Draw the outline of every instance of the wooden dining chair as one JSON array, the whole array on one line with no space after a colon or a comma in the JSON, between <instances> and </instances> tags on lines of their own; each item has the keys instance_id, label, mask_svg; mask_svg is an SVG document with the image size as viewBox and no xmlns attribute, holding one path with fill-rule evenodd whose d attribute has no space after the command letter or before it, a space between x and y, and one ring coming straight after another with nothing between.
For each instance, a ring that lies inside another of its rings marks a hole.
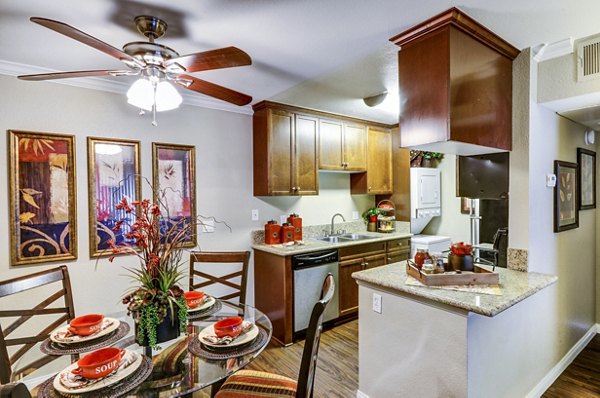
<instances>
[{"instance_id":1,"label":"wooden dining chair","mask_svg":"<svg viewBox=\"0 0 600 398\"><path fill-rule=\"evenodd\" d=\"M229 287L233 292L222 295L218 297L213 294L210 294L222 300L231 300L239 297L239 304L245 303L248 268L250 253L249 251L215 252L196 251L190 253L189 290L193 290L202 289L211 285L221 285ZM210 267L208 263L223 265L226 264L237 264L237 270L221 276L208 273L207 269ZM241 277L239 285L231 280L238 277ZM195 282L196 277L204 278L199 282ZM205 267L200 265L205 262Z\"/></svg>"},{"instance_id":2,"label":"wooden dining chair","mask_svg":"<svg viewBox=\"0 0 600 398\"><path fill-rule=\"evenodd\" d=\"M312 398L313 394L315 374L324 312L327 305L333 297L335 289L335 283L331 273L325 277L320 299L313 308L308 328L302 356L298 380L296 381L281 375L258 371L244 370L239 371L228 378L214 398L238 398L267 397L271 398L280 397Z\"/></svg>"},{"instance_id":3,"label":"wooden dining chair","mask_svg":"<svg viewBox=\"0 0 600 398\"><path fill-rule=\"evenodd\" d=\"M4 384L0 385L0 398L31 398L31 394L24 383L10 383L8 384Z\"/></svg>"},{"instance_id":4,"label":"wooden dining chair","mask_svg":"<svg viewBox=\"0 0 600 398\"><path fill-rule=\"evenodd\" d=\"M55 283L60 285L57 290L47 298L29 308L5 310L7 304L0 305L0 318L17 318L5 328L0 321L0 384L6 384L10 382L13 374L26 375L34 371L40 367L60 357L44 355L25 365L20 366L13 371L13 365L38 343L44 340L49 336L50 332L62 324L68 323L74 316L74 310L69 275L66 265L52 269L0 282L0 299L34 289ZM48 320L37 317L41 315L60 315L57 319L53 318L52 322L35 335L23 336L23 332L31 334L31 326L27 324L21 328L19 337L8 338L14 331L35 316L38 322L43 320L45 326ZM57 307L50 305L63 297L65 305ZM27 297L22 297L18 302L23 303ZM9 354L9 347L15 347L13 352Z\"/></svg>"}]
</instances>

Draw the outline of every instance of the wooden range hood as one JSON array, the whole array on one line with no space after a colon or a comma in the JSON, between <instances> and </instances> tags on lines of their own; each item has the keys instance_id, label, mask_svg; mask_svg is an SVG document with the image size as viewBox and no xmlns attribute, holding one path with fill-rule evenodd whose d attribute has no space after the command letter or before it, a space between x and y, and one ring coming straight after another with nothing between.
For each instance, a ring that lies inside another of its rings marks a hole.
<instances>
[{"instance_id":1,"label":"wooden range hood","mask_svg":"<svg viewBox=\"0 0 600 398\"><path fill-rule=\"evenodd\" d=\"M405 148L434 151L468 156L478 154L507 151L512 150L512 62L520 51L456 8L452 8L390 39L394 43L401 47L399 54L400 118L400 145Z\"/></svg>"}]
</instances>

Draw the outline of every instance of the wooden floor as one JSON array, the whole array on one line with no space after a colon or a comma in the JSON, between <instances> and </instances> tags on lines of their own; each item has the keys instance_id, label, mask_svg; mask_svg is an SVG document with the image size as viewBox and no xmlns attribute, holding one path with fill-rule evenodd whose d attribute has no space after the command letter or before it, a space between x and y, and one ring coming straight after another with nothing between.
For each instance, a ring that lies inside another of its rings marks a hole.
<instances>
[{"instance_id":1,"label":"wooden floor","mask_svg":"<svg viewBox=\"0 0 600 398\"><path fill-rule=\"evenodd\" d=\"M544 398L585 398L600 397L600 335L597 334L588 345L567 368L542 396Z\"/></svg>"},{"instance_id":2,"label":"wooden floor","mask_svg":"<svg viewBox=\"0 0 600 398\"><path fill-rule=\"evenodd\" d=\"M358 321L354 320L324 332L321 338L315 383L314 398L342 398L355 397L358 386ZM296 379L298 375L301 356L304 345L303 341L285 348L272 343L268 347L260 356L247 367L249 369L265 371L283 375Z\"/></svg>"}]
</instances>

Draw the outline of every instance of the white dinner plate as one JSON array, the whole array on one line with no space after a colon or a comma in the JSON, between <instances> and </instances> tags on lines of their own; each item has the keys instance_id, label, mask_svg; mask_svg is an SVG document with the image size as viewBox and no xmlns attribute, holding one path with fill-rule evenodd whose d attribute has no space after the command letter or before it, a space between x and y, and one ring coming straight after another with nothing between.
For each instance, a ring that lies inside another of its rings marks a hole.
<instances>
[{"instance_id":1,"label":"white dinner plate","mask_svg":"<svg viewBox=\"0 0 600 398\"><path fill-rule=\"evenodd\" d=\"M103 322L112 322L110 326L94 334L87 336L74 336L67 338L70 340L61 339L56 336L60 333L61 334L68 332L69 325L64 325L56 329L50 333L50 339L54 342L62 344L68 344L85 342L93 340L106 335L118 329L120 325L120 321L114 318L105 317Z\"/></svg>"},{"instance_id":2,"label":"white dinner plate","mask_svg":"<svg viewBox=\"0 0 600 398\"><path fill-rule=\"evenodd\" d=\"M204 340L203 337L210 336L216 336L214 329L214 324L212 324L203 329L198 335L198 339L199 339L201 343L211 347L221 348L225 348L237 346L245 344L250 342L254 340L258 335L259 331L258 327L254 323L252 326L247 332L241 334L229 344L216 344L210 343Z\"/></svg>"},{"instance_id":3,"label":"white dinner plate","mask_svg":"<svg viewBox=\"0 0 600 398\"><path fill-rule=\"evenodd\" d=\"M188 311L190 313L204 310L208 309L213 306L216 302L215 298L211 296L207 296L207 298L205 302L194 308L189 308Z\"/></svg>"},{"instance_id":4,"label":"white dinner plate","mask_svg":"<svg viewBox=\"0 0 600 398\"><path fill-rule=\"evenodd\" d=\"M53 386L57 391L66 394L81 394L93 391L110 386L120 381L134 373L142 364L142 355L133 351L126 350L124 357L128 355L134 355L135 357L134 361L126 368L121 368L91 385L80 388L71 388L64 385L60 382L61 375L69 373L78 366L76 362L72 364L57 374L54 379Z\"/></svg>"}]
</instances>

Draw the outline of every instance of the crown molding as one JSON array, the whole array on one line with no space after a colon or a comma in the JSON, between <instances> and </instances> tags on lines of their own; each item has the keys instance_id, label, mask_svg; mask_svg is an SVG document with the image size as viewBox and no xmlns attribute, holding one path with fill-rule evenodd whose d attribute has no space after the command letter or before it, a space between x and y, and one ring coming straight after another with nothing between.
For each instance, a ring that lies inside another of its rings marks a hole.
<instances>
[{"instance_id":1,"label":"crown molding","mask_svg":"<svg viewBox=\"0 0 600 398\"><path fill-rule=\"evenodd\" d=\"M49 83L55 83L94 90L115 93L125 96L131 82L126 82L115 79L111 80L95 77L87 77L85 78L59 79L46 81ZM242 107L234 105L218 100L213 100L204 96L178 90L183 98L183 104L198 107L250 115L253 113L251 106L247 105ZM57 72L56 70L3 60L0 60L0 75L14 76L32 74L50 73ZM30 82L34 84L37 82Z\"/></svg>"}]
</instances>

